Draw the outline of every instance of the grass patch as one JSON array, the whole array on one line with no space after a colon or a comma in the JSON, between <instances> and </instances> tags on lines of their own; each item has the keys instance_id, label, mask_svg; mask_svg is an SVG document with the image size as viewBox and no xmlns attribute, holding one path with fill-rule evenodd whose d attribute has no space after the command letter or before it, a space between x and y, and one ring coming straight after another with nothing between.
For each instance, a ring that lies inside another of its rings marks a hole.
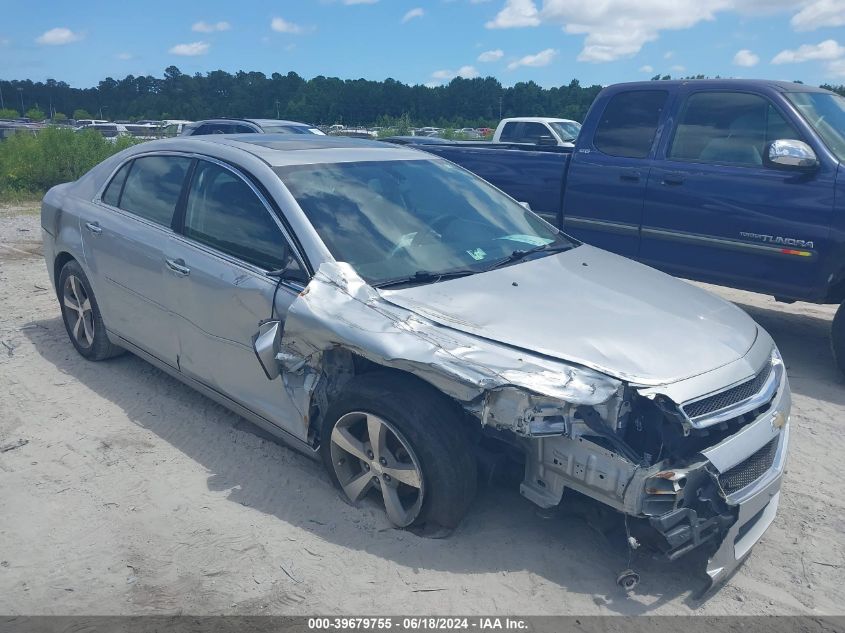
<instances>
[{"instance_id":1,"label":"grass patch","mask_svg":"<svg viewBox=\"0 0 845 633\"><path fill-rule=\"evenodd\" d=\"M131 137L121 137L111 142L93 130L75 131L63 128L49 127L36 134L22 133L15 134L0 143L0 203L17 204L39 200L45 191L58 184L75 180L107 157L139 142Z\"/></svg>"}]
</instances>

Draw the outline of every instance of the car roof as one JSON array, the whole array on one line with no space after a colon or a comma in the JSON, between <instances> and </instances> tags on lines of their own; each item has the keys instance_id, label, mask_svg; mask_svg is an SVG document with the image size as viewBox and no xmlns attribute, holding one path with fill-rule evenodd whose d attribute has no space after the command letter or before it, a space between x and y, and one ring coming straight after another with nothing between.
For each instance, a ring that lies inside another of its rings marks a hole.
<instances>
[{"instance_id":1,"label":"car roof","mask_svg":"<svg viewBox=\"0 0 845 633\"><path fill-rule=\"evenodd\" d=\"M775 90L781 92L818 92L829 93L830 91L817 87L790 81L755 79L734 79L705 79L651 80L614 84L605 88L608 90L640 88L659 88L663 86L670 88L676 88L683 85L692 85L715 89L724 88L732 89L751 88Z\"/></svg>"},{"instance_id":2,"label":"car roof","mask_svg":"<svg viewBox=\"0 0 845 633\"><path fill-rule=\"evenodd\" d=\"M508 118L502 119L501 123L508 122L564 122L579 123L574 120L554 117L510 117Z\"/></svg>"},{"instance_id":3,"label":"car roof","mask_svg":"<svg viewBox=\"0 0 845 633\"><path fill-rule=\"evenodd\" d=\"M252 123L259 126L270 125L290 125L306 127L314 127L309 124L296 121L273 119L247 118L215 118L213 119L205 119L194 122L197 124L212 123L241 122L245 122Z\"/></svg>"},{"instance_id":4,"label":"car roof","mask_svg":"<svg viewBox=\"0 0 845 633\"><path fill-rule=\"evenodd\" d=\"M399 160L438 160L435 156L421 151L394 144L371 140L338 136L300 135L274 134L238 134L183 136L153 141L135 146L139 153L158 150L186 151L215 155L215 146L223 145L249 153L273 167L307 164Z\"/></svg>"}]
</instances>

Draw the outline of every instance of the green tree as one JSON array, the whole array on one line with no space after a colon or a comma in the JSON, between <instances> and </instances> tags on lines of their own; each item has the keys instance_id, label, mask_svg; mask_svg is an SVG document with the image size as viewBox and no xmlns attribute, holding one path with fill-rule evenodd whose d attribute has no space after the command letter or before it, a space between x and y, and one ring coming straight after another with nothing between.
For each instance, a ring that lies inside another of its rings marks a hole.
<instances>
[{"instance_id":1,"label":"green tree","mask_svg":"<svg viewBox=\"0 0 845 633\"><path fill-rule=\"evenodd\" d=\"M0 119L16 119L19 115L18 111L9 108L0 109Z\"/></svg>"},{"instance_id":2,"label":"green tree","mask_svg":"<svg viewBox=\"0 0 845 633\"><path fill-rule=\"evenodd\" d=\"M34 121L43 121L46 117L45 113L41 109L34 107L29 109L26 113L26 117Z\"/></svg>"},{"instance_id":3,"label":"green tree","mask_svg":"<svg viewBox=\"0 0 845 633\"><path fill-rule=\"evenodd\" d=\"M83 119L93 119L92 115L85 109L77 109L73 111L72 118L76 120Z\"/></svg>"},{"instance_id":4,"label":"green tree","mask_svg":"<svg viewBox=\"0 0 845 633\"><path fill-rule=\"evenodd\" d=\"M55 112L53 116L53 121L58 122L63 122L67 120L69 118L64 113L60 112Z\"/></svg>"}]
</instances>

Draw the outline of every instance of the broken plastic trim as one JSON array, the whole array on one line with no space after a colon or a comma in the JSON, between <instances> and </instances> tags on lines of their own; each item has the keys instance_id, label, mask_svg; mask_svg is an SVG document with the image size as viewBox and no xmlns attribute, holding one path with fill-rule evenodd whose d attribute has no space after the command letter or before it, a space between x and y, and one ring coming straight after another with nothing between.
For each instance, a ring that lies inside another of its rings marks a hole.
<instances>
[{"instance_id":1,"label":"broken plastic trim","mask_svg":"<svg viewBox=\"0 0 845 633\"><path fill-rule=\"evenodd\" d=\"M623 383L593 370L506 346L436 324L413 312L390 303L358 276L352 267L345 263L324 263L288 310L276 358L287 390L300 412L307 429L313 400L331 379L324 366L326 354L336 351L349 352L382 366L414 374L461 403L484 424L510 429L525 435L530 434L530 413L539 403L547 407L549 399L562 404L595 405L607 401L620 391ZM543 397L537 402L532 401L533 395Z\"/></svg>"}]
</instances>

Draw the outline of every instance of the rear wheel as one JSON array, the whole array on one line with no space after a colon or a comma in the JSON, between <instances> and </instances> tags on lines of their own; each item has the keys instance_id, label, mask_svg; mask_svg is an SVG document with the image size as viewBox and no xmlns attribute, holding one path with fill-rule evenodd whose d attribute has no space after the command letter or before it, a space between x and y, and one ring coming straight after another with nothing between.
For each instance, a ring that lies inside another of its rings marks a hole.
<instances>
[{"instance_id":1,"label":"rear wheel","mask_svg":"<svg viewBox=\"0 0 845 633\"><path fill-rule=\"evenodd\" d=\"M464 516L475 495L477 474L475 459L465 436L459 409L439 392L421 381L394 372L378 372L353 378L327 411L322 431L322 457L334 483L350 501L357 502L367 497L378 499L392 524L401 528L416 526L455 528Z\"/></svg>"},{"instance_id":2,"label":"rear wheel","mask_svg":"<svg viewBox=\"0 0 845 633\"><path fill-rule=\"evenodd\" d=\"M87 359L97 361L121 354L124 350L109 341L99 308L87 277L77 261L71 259L60 271L58 282L58 291L63 320L69 337L76 350Z\"/></svg>"}]
</instances>

